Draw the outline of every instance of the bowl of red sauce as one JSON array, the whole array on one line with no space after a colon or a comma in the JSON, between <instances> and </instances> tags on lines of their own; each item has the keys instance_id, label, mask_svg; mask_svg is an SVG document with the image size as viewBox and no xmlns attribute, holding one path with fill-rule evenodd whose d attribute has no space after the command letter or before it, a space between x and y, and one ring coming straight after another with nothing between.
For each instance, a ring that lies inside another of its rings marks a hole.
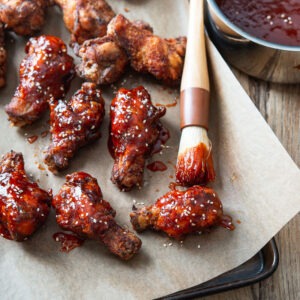
<instances>
[{"instance_id":1,"label":"bowl of red sauce","mask_svg":"<svg viewBox=\"0 0 300 300\"><path fill-rule=\"evenodd\" d=\"M287 0L283 1L275 0L207 0L206 11L206 28L211 38L226 60L235 67L252 76L268 81L282 83L300 83L300 0Z\"/></svg>"}]
</instances>

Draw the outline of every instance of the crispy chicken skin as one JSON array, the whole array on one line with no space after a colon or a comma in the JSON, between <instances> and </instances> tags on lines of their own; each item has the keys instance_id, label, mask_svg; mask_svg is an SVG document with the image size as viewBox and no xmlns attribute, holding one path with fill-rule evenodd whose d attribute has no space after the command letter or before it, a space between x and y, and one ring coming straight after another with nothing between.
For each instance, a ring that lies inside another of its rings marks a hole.
<instances>
[{"instance_id":1,"label":"crispy chicken skin","mask_svg":"<svg viewBox=\"0 0 300 300\"><path fill-rule=\"evenodd\" d=\"M67 168L70 160L75 154L79 148L101 137L100 128L104 115L104 101L102 97L101 92L94 83L83 83L81 89L75 93L69 102L53 99L50 103L50 121L51 143L47 150L45 161L50 171L55 172Z\"/></svg>"},{"instance_id":2,"label":"crispy chicken skin","mask_svg":"<svg viewBox=\"0 0 300 300\"><path fill-rule=\"evenodd\" d=\"M49 0L0 0L0 22L4 23L8 29L12 30L17 34L26 36L29 35L33 35L37 31L41 29L44 23L45 19L45 15L46 9L49 4Z\"/></svg>"},{"instance_id":3,"label":"crispy chicken skin","mask_svg":"<svg viewBox=\"0 0 300 300\"><path fill-rule=\"evenodd\" d=\"M6 82L5 78L6 72L7 63L6 65L7 58L7 54L5 48L5 36L4 27L2 23L0 23L0 88L4 86Z\"/></svg>"},{"instance_id":4,"label":"crispy chicken skin","mask_svg":"<svg viewBox=\"0 0 300 300\"><path fill-rule=\"evenodd\" d=\"M153 107L150 96L144 87L141 86L131 90L120 89L111 104L110 117L111 117L109 143L110 151L115 161L112 172L112 182L116 184L120 189L125 191L130 189L135 186L140 187L142 184L145 160L150 154L159 136L162 126L159 119L164 115L166 111L165 107Z\"/></svg>"},{"instance_id":5,"label":"crispy chicken skin","mask_svg":"<svg viewBox=\"0 0 300 300\"><path fill-rule=\"evenodd\" d=\"M74 43L81 44L86 40L101 37L105 35L107 30L107 25L110 21L115 15L115 14L111 7L107 4L105 0L54 0L55 3L60 6L63 12L64 20L66 26L71 33L71 43L74 44Z\"/></svg>"},{"instance_id":6,"label":"crispy chicken skin","mask_svg":"<svg viewBox=\"0 0 300 300\"><path fill-rule=\"evenodd\" d=\"M41 117L43 113L48 107L48 101L53 98L58 99L64 96L68 89L75 72L74 69L73 58L67 54L67 48L63 41L59 38L52 36L47 36L43 35L36 38L31 38L27 44L25 50L27 54L21 64L19 74L20 78L20 82L10 103L5 108L5 109L13 126L22 126L32 123Z\"/></svg>"},{"instance_id":7,"label":"crispy chicken skin","mask_svg":"<svg viewBox=\"0 0 300 300\"><path fill-rule=\"evenodd\" d=\"M93 39L86 41L82 45L79 50L78 55L82 60L80 64L76 66L76 69L78 76L84 78L85 80L93 82L101 85L105 84L109 84L117 81L121 77L125 70L128 62L127 53L115 42L113 38L109 36L105 36L105 37Z\"/></svg>"},{"instance_id":8,"label":"crispy chicken skin","mask_svg":"<svg viewBox=\"0 0 300 300\"><path fill-rule=\"evenodd\" d=\"M35 183L30 181L26 175L24 168L23 154L12 151L2 157L0 164L0 235L7 239L18 241L22 241L33 235L36 230L45 223L50 210L51 199L51 195L42 189Z\"/></svg>"},{"instance_id":9,"label":"crispy chicken skin","mask_svg":"<svg viewBox=\"0 0 300 300\"><path fill-rule=\"evenodd\" d=\"M222 220L223 214L222 203L213 189L207 187L193 186L184 191L174 189L157 200L155 204L145 207L131 213L130 215L132 224L135 230L139 232L149 228L158 231L163 231L169 236L176 239L180 239L189 234L205 230L213 226L219 225L227 228L233 230L234 228L231 221L227 223Z\"/></svg>"},{"instance_id":10,"label":"crispy chicken skin","mask_svg":"<svg viewBox=\"0 0 300 300\"><path fill-rule=\"evenodd\" d=\"M102 193L96 179L84 172L77 172L66 176L66 182L62 187L58 193L53 199L52 204L56 211L56 219L58 224L61 228L72 232L84 239L91 239L103 242L106 247L114 254L124 260L129 260L133 255L137 253L141 246L141 240L135 234L120 226L114 220L116 213L109 203L103 199Z\"/></svg>"},{"instance_id":11,"label":"crispy chicken skin","mask_svg":"<svg viewBox=\"0 0 300 300\"><path fill-rule=\"evenodd\" d=\"M122 15L118 14L108 25L108 35L114 36L117 42L126 52L129 58L131 66L134 69L138 72L152 74L157 79L162 81L166 84L174 86L179 85L182 73L186 46L186 37L181 37L174 39L164 39L151 33L149 30L142 28L136 26Z\"/></svg>"},{"instance_id":12,"label":"crispy chicken skin","mask_svg":"<svg viewBox=\"0 0 300 300\"><path fill-rule=\"evenodd\" d=\"M79 49L78 55L82 60L80 64L76 68L78 76L84 78L84 79L101 85L114 83L122 76L128 63L128 58L125 50L121 48L112 36L107 35L103 37L85 41ZM135 21L134 26L153 32L150 25L142 21Z\"/></svg>"}]
</instances>

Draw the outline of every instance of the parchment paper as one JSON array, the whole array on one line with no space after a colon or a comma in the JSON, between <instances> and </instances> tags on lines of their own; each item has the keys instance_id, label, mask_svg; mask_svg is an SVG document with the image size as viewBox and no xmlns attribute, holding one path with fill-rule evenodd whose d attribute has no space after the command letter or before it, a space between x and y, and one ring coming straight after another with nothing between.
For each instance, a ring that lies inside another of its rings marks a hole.
<instances>
[{"instance_id":1,"label":"parchment paper","mask_svg":"<svg viewBox=\"0 0 300 300\"><path fill-rule=\"evenodd\" d=\"M241 264L253 256L299 211L300 177L298 169L246 94L214 47L210 43L209 50L211 60L213 92L211 106L211 124L209 134L213 142L214 158L218 179L213 185L223 202L225 212L241 222L233 233L220 228L208 234L189 237L185 240L183 246L161 234L146 232L140 235L143 242L142 251L130 262L123 262L108 252L103 246L92 241L66 255L58 251L59 246L52 238L52 234L59 230L52 212L45 226L31 239L21 244L3 239L0 240L0 299L148 299L166 295L195 285L208 280ZM152 173L145 169L145 185L141 191L122 193L110 182L110 174L113 162L107 150L108 112L102 127L103 136L100 140L81 150L71 164L70 168L58 177L43 169L43 149L49 144L49 137L41 138L40 133L47 129L48 112L43 120L23 130L10 127L3 109L5 104L9 102L18 81L17 75L19 63L24 56L25 39L16 38L14 43L9 43L8 86L0 92L1 101L0 108L0 151L2 155L11 149L24 153L27 173L38 179L42 188L53 188L55 194L63 183L65 174L80 170L88 172L97 178L105 197L117 211L117 221L130 227L129 216L133 200L147 204L151 203L168 190L168 184L172 180L180 136L179 125L179 105L169 108L163 122L170 129L171 137L162 155L156 154L151 160L161 160L168 165L168 171ZM140 18L150 22L156 33L166 37L172 37L185 34L187 25L187 2L179 0L147 1L112 1L108 1L117 12L133 19ZM120 86L132 87L142 84L150 91L154 103L171 103L178 98L178 91L167 89L148 78L135 75L127 75L115 86L106 88L104 93L107 111L115 89ZM43 32L60 36L68 43L69 37L57 9L52 9ZM39 138L33 145L27 142L26 137L38 133ZM80 80L73 82L71 94L80 86ZM124 11L125 6L130 12Z\"/></svg>"}]
</instances>

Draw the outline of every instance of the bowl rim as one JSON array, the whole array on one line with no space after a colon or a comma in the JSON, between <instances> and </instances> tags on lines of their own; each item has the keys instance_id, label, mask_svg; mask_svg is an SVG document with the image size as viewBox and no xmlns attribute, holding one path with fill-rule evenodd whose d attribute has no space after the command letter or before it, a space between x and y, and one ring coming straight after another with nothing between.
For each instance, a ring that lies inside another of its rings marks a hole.
<instances>
[{"instance_id":1,"label":"bowl rim","mask_svg":"<svg viewBox=\"0 0 300 300\"><path fill-rule=\"evenodd\" d=\"M243 37L253 42L261 45L267 47L272 48L278 50L282 50L296 52L300 52L300 46L291 46L270 42L264 40L251 35L243 30L241 29L229 20L227 16L223 13L215 1L216 0L206 0L209 6L211 6L219 18L229 27L234 31L241 35Z\"/></svg>"}]
</instances>

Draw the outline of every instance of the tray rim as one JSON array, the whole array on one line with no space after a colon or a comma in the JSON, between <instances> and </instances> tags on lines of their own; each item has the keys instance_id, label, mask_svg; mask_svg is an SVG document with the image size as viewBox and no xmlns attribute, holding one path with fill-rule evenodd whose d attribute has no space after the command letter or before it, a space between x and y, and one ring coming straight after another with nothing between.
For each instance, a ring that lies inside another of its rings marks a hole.
<instances>
[{"instance_id":1,"label":"tray rim","mask_svg":"<svg viewBox=\"0 0 300 300\"><path fill-rule=\"evenodd\" d=\"M269 267L266 271L264 268L260 274L256 276L253 275L248 278L234 281L210 287L201 288L201 284L191 287L186 290L181 290L158 299L178 300L185 299L193 299L197 297L201 297L219 293L251 285L261 281L269 277L276 271L279 264L279 254L277 246L274 237L255 255L261 255L264 262L266 261L266 253L271 250L272 258L268 258L271 262ZM230 273L230 270L216 277L215 278L223 276L226 274ZM214 278L209 280L209 281L214 280Z\"/></svg>"}]
</instances>

